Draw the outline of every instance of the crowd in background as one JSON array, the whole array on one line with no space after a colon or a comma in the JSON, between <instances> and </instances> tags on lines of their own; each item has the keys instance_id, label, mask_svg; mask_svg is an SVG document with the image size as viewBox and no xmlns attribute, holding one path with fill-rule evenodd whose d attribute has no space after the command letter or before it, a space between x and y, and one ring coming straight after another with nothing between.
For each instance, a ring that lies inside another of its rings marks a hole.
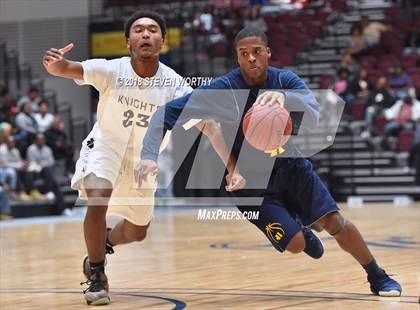
<instances>
[{"instance_id":1,"label":"crowd in background","mask_svg":"<svg viewBox=\"0 0 420 310\"><path fill-rule=\"evenodd\" d=\"M419 155L420 135L420 24L417 18L411 20L402 35L403 39L389 38L402 31L395 26L379 21L369 21L368 17L364 16L360 22L352 26L349 48L343 56L339 66L333 88L346 102L345 116L350 120L364 120L364 126L361 137L372 143L375 148L379 150L410 151L409 164L414 165Z\"/></svg>"},{"instance_id":2,"label":"crowd in background","mask_svg":"<svg viewBox=\"0 0 420 310\"><path fill-rule=\"evenodd\" d=\"M59 214L64 208L64 201L55 169L57 161L62 161L65 167L64 172L64 177L69 177L74 170L73 153L73 148L69 143L64 129L64 125L61 115L49 112L49 103L43 99L39 90L31 86L26 95L17 100L12 96L6 88L2 87L0 91L0 182L1 218L10 218L10 200L32 201L37 200L54 200Z\"/></svg>"}]
</instances>

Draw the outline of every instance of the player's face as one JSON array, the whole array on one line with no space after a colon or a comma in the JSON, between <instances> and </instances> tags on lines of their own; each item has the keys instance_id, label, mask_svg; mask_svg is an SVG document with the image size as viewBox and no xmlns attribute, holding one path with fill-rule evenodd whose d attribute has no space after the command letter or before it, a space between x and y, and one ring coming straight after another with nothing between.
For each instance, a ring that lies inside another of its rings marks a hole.
<instances>
[{"instance_id":1,"label":"player's face","mask_svg":"<svg viewBox=\"0 0 420 310\"><path fill-rule=\"evenodd\" d=\"M253 85L259 85L264 83L267 75L268 62L271 57L271 52L264 41L258 37L247 37L238 41L236 45L236 50L238 63L241 69L243 75L248 84Z\"/></svg>"},{"instance_id":2,"label":"player's face","mask_svg":"<svg viewBox=\"0 0 420 310\"><path fill-rule=\"evenodd\" d=\"M159 24L154 20L150 18L145 17L136 20L132 25L130 29L130 34L127 40L127 46L130 50L131 54L134 58L158 58L161 47L162 49L164 39L163 39L161 30Z\"/></svg>"}]
</instances>

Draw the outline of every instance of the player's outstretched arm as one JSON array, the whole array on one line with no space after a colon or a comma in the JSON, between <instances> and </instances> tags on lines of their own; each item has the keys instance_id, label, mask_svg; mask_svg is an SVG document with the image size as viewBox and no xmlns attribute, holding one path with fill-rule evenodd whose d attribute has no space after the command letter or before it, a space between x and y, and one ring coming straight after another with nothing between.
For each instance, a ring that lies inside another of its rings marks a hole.
<instances>
[{"instance_id":1,"label":"player's outstretched arm","mask_svg":"<svg viewBox=\"0 0 420 310\"><path fill-rule=\"evenodd\" d=\"M228 174L226 177L227 184L226 191L234 191L239 190L244 188L246 184L246 180L239 172L236 166L236 159L231 155L229 150L224 139L221 127L219 123L213 120L205 120L207 121L202 121L197 124L196 127L207 136L216 152L225 165L228 170Z\"/></svg>"},{"instance_id":2,"label":"player's outstretched arm","mask_svg":"<svg viewBox=\"0 0 420 310\"><path fill-rule=\"evenodd\" d=\"M49 74L56 76L64 77L70 79L83 80L83 67L79 62L71 61L65 58L65 54L69 52L74 46L73 42L60 49L55 48L51 48L47 50L44 54L42 61L44 67Z\"/></svg>"}]
</instances>

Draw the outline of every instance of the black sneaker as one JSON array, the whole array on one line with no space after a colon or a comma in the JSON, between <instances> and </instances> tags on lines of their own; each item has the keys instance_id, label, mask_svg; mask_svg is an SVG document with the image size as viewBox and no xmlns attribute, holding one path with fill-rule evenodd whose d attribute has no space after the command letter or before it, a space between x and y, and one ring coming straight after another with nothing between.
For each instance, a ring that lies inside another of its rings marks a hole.
<instances>
[{"instance_id":1,"label":"black sneaker","mask_svg":"<svg viewBox=\"0 0 420 310\"><path fill-rule=\"evenodd\" d=\"M84 297L88 305L95 305L93 306L102 305L108 305L110 302L108 281L102 267L100 271L93 270L89 279L85 282L80 283L81 285L86 284L90 286L85 290L83 292Z\"/></svg>"},{"instance_id":2,"label":"black sneaker","mask_svg":"<svg viewBox=\"0 0 420 310\"><path fill-rule=\"evenodd\" d=\"M304 252L311 257L315 259L317 259L321 258L324 252L324 248L322 243L320 239L314 234L310 228L306 227L302 227L302 231L304 235L305 243L305 247Z\"/></svg>"},{"instance_id":3,"label":"black sneaker","mask_svg":"<svg viewBox=\"0 0 420 310\"><path fill-rule=\"evenodd\" d=\"M367 279L370 284L370 288L373 294L380 296L391 297L397 297L401 295L402 289L399 283L387 275L385 271L382 268L380 272L376 274L368 275Z\"/></svg>"}]
</instances>

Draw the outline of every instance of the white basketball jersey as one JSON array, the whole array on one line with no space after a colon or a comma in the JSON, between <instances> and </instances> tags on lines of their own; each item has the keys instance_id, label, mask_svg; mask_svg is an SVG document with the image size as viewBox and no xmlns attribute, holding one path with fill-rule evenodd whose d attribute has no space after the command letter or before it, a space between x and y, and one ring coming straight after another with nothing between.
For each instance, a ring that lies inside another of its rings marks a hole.
<instances>
[{"instance_id":1,"label":"white basketball jersey","mask_svg":"<svg viewBox=\"0 0 420 310\"><path fill-rule=\"evenodd\" d=\"M83 81L76 80L78 85L89 84L96 88L100 93L97 114L97 122L88 136L94 136L96 140L108 145L118 152L125 152L129 144L134 146L133 152L139 157L142 142L152 116L158 107L174 99L190 93L193 89L188 85L184 85L182 78L173 70L160 62L156 74L150 78L142 78L138 76L132 67L129 56L111 60L101 59L86 60L81 63L84 71Z\"/></svg>"}]
</instances>

